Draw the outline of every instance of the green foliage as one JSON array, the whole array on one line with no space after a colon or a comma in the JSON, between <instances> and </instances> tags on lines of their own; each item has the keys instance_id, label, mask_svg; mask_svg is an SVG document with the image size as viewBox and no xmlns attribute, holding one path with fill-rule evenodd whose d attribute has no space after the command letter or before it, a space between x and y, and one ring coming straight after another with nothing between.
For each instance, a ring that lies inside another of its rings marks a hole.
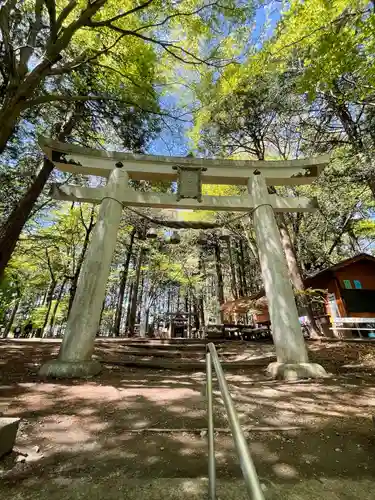
<instances>
[{"instance_id":1,"label":"green foliage","mask_svg":"<svg viewBox=\"0 0 375 500\"><path fill-rule=\"evenodd\" d=\"M38 306L40 307L33 308L30 316L30 320L35 328L40 328L43 326L47 311L47 306Z\"/></svg>"},{"instance_id":2,"label":"green foliage","mask_svg":"<svg viewBox=\"0 0 375 500\"><path fill-rule=\"evenodd\" d=\"M300 100L293 94L291 82L282 76L265 74L245 81L230 93L222 92L221 79L204 96L204 112L197 115L196 124L193 134L200 149L207 151L214 155L235 158L271 159L275 154L269 146L273 145L277 155L290 153L285 148L283 138L286 134L290 140L292 134L288 133L294 127L293 116L296 108L300 107ZM287 145L291 148L291 142Z\"/></svg>"},{"instance_id":3,"label":"green foliage","mask_svg":"<svg viewBox=\"0 0 375 500\"><path fill-rule=\"evenodd\" d=\"M374 212L375 77L373 64L375 15L370 3L349 0L289 2L269 40L260 29L262 43L253 44L251 32L255 3L238 0L205 3L200 0L136 2L127 0L120 5L112 0L87 3L79 1L66 13L66 2L55 1L57 15L68 14L56 32L46 3L42 3L37 39L30 41L29 71L37 83L21 98L24 104L14 123L14 135L0 161L0 186L5 195L0 206L0 220L5 223L20 197L31 185L42 159L35 141L37 133L58 137L73 115L74 123L64 140L93 147L145 152L151 140L193 119L190 135L198 155L242 159L287 159L332 152L332 161L318 181L311 186L275 188L279 195L316 197L319 209L313 213L285 214L278 220L288 228L299 266L305 275L364 250L372 252L375 233ZM50 204L44 196L24 231L0 288L0 316L8 318L11 307L21 296L20 318L31 317L35 327L45 324L47 310L57 309L55 324L65 323L71 287L78 270L92 213L86 205ZM137 310L143 314L144 305L165 310L167 299L196 300L203 298L205 311L211 313L217 309L218 272L214 249L220 231L206 231L206 246L198 247L198 231L180 230L181 245L167 245L163 228L157 227L158 240L151 243L141 238L150 223L125 210L102 313L102 326L110 332L118 305L120 280L127 275L122 311L128 309L130 288L137 274L136 263L140 247L149 248L141 269L142 303ZM261 286L256 244L250 216L229 222L234 216L213 211L179 211L179 219L228 223L232 246L219 242L225 299L232 295L233 275L242 294L255 293ZM27 47L30 30L37 17L36 2L29 0L10 10L9 38L11 47ZM25 82L28 73L22 73L21 50L14 51L16 71L13 75L4 43L0 47L1 78L0 112L8 111L14 88ZM245 186L203 185L204 195L227 196L247 193ZM131 181L135 190L173 192L171 184ZM133 227L137 230L127 273L125 268ZM45 55L49 58L43 73L35 74ZM320 300L316 291L306 291L307 299ZM75 177L74 182L87 185L92 181ZM67 179L56 173L53 180ZM54 294L46 294L55 285ZM57 296L64 283L62 297Z\"/></svg>"},{"instance_id":4,"label":"green foliage","mask_svg":"<svg viewBox=\"0 0 375 500\"><path fill-rule=\"evenodd\" d=\"M356 236L365 238L371 240L375 239L375 220L373 219L363 219L354 224L354 231Z\"/></svg>"},{"instance_id":5,"label":"green foliage","mask_svg":"<svg viewBox=\"0 0 375 500\"><path fill-rule=\"evenodd\" d=\"M334 88L335 82L343 77L355 74L360 88L353 89L359 99L365 98L369 84L373 87L374 77L373 65L368 63L372 58L374 46L372 33L375 19L375 15L368 2L363 1L337 0L330 2L323 2L319 0L310 0L306 2L295 1L291 3L289 10L285 13L274 37L267 46L264 55L266 61L278 59L276 64L281 71L289 71L290 65L298 75L298 80L301 90L308 92L311 99L315 97L317 91L329 90ZM360 85L366 82L366 87Z\"/></svg>"}]
</instances>

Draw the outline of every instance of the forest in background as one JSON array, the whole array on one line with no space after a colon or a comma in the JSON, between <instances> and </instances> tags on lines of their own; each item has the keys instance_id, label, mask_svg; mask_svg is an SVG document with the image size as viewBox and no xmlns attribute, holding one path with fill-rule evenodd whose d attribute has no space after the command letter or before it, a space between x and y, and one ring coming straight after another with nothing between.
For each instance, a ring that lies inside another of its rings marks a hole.
<instances>
[{"instance_id":1,"label":"forest in background","mask_svg":"<svg viewBox=\"0 0 375 500\"><path fill-rule=\"evenodd\" d=\"M25 2L10 0L0 6L0 186L0 323L6 335L13 327L31 322L45 336L63 334L87 247L96 221L97 207L50 200L49 185L57 181L92 186L94 179L58 173L40 151L37 140L40 135L94 148L155 154L179 141L193 156L266 160L302 158L330 152L332 160L316 183L310 186L271 188L283 195L317 197L319 208L315 213L277 214L280 232L295 292L303 290L303 277L360 252L373 253L375 180L374 159L375 123L375 7L373 2L347 1L246 2L241 0L203 1L124 1L120 10L113 0L78 1L32 0ZM109 336L133 332L136 324L152 323L169 310L191 310L196 328L219 315L219 305L229 299L252 295L262 287L251 215L233 221L233 214L206 212L179 212L178 218L220 222L224 229L213 231L180 230L181 244L173 244L174 235L157 225L158 239L145 238L151 227L146 218L125 209L102 312L100 332ZM206 194L238 194L243 189L235 186L203 186ZM134 189L172 191L173 186L134 181ZM309 311L308 295L299 292L299 299ZM150 210L147 214L167 217Z\"/></svg>"}]
</instances>

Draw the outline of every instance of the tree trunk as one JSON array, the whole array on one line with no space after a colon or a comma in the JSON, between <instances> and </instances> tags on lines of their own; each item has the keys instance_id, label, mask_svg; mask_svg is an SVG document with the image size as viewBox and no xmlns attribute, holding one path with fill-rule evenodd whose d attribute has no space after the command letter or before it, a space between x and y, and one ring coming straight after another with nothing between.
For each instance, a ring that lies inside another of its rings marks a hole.
<instances>
[{"instance_id":1,"label":"tree trunk","mask_svg":"<svg viewBox=\"0 0 375 500\"><path fill-rule=\"evenodd\" d=\"M243 296L246 296L248 292L248 286L246 276L246 272L245 257L243 244L241 238L239 241L239 251L240 265L242 278L243 290Z\"/></svg>"},{"instance_id":2,"label":"tree trunk","mask_svg":"<svg viewBox=\"0 0 375 500\"><path fill-rule=\"evenodd\" d=\"M280 212L279 217L279 229L283 248L287 261L290 277L293 285L296 290L303 292L305 288L296 257L293 245L290 238L284 215ZM322 335L314 317L311 305L306 296L301 293L300 299L306 313L310 327L310 336L313 338L317 338Z\"/></svg>"},{"instance_id":3,"label":"tree trunk","mask_svg":"<svg viewBox=\"0 0 375 500\"><path fill-rule=\"evenodd\" d=\"M221 255L219 243L215 242L214 248L215 254L215 263L217 278L217 295L219 306L219 310L218 319L220 319L220 323L224 322L223 321L223 313L220 306L224 303L224 291L223 280L221 260Z\"/></svg>"},{"instance_id":4,"label":"tree trunk","mask_svg":"<svg viewBox=\"0 0 375 500\"><path fill-rule=\"evenodd\" d=\"M196 295L194 294L192 298L193 300L193 304L192 302L193 307L194 319L194 324L196 331L196 335L197 335L200 328L200 320L198 299Z\"/></svg>"},{"instance_id":5,"label":"tree trunk","mask_svg":"<svg viewBox=\"0 0 375 500\"><path fill-rule=\"evenodd\" d=\"M22 109L21 103L10 102L5 109L0 112L0 122L2 125L0 129L0 154L2 154L6 147L9 140L12 136L19 120Z\"/></svg>"},{"instance_id":6,"label":"tree trunk","mask_svg":"<svg viewBox=\"0 0 375 500\"><path fill-rule=\"evenodd\" d=\"M337 84L334 84L335 89L339 95L335 95L332 91L325 92L324 95L329 105L336 115L338 119L341 123L352 145L357 152L364 151L364 145L362 139L360 130L358 126L358 122L354 121L351 114L349 106L344 101L340 96L341 92L338 88Z\"/></svg>"},{"instance_id":7,"label":"tree trunk","mask_svg":"<svg viewBox=\"0 0 375 500\"><path fill-rule=\"evenodd\" d=\"M142 281L141 292L141 298L139 298L139 320L140 328L139 332L141 337L146 337L148 330L148 321L151 305L151 298L150 275L150 271L151 261L149 256L147 264L147 272L144 273ZM142 294L143 296L143 307L142 304ZM143 311L140 310L143 309Z\"/></svg>"},{"instance_id":8,"label":"tree trunk","mask_svg":"<svg viewBox=\"0 0 375 500\"><path fill-rule=\"evenodd\" d=\"M204 307L204 303L203 294L199 299L198 303L200 320L200 328L203 329L205 328L205 318Z\"/></svg>"},{"instance_id":9,"label":"tree trunk","mask_svg":"<svg viewBox=\"0 0 375 500\"><path fill-rule=\"evenodd\" d=\"M188 314L187 319L187 338L191 339L192 334L191 307L191 292L190 287L187 292L186 299L186 309Z\"/></svg>"},{"instance_id":10,"label":"tree trunk","mask_svg":"<svg viewBox=\"0 0 375 500\"><path fill-rule=\"evenodd\" d=\"M170 286L169 284L167 295L167 313L169 314L171 311L171 299L172 291ZM169 320L169 315L168 318Z\"/></svg>"},{"instance_id":11,"label":"tree trunk","mask_svg":"<svg viewBox=\"0 0 375 500\"><path fill-rule=\"evenodd\" d=\"M231 279L231 289L234 300L238 298L237 282L234 265L231 244L231 242L229 238L227 241L227 248L230 267Z\"/></svg>"},{"instance_id":12,"label":"tree trunk","mask_svg":"<svg viewBox=\"0 0 375 500\"><path fill-rule=\"evenodd\" d=\"M30 187L21 199L16 207L12 212L3 227L0 233L0 280L15 248L21 232L24 226L30 217L34 206L44 187L54 167L52 162L45 158L41 169ZM61 129L57 137L57 141L63 141L70 136L81 114L83 103L77 103L72 113L67 121ZM1 151L1 136L0 138L0 153ZM5 123L0 121L2 125Z\"/></svg>"},{"instance_id":13,"label":"tree trunk","mask_svg":"<svg viewBox=\"0 0 375 500\"><path fill-rule=\"evenodd\" d=\"M100 315L98 331L96 336L100 336L101 334L101 326L104 310L105 310L106 302L107 297L105 297L102 304ZM104 334L103 336L105 336Z\"/></svg>"},{"instance_id":14,"label":"tree trunk","mask_svg":"<svg viewBox=\"0 0 375 500\"><path fill-rule=\"evenodd\" d=\"M62 298L66 283L68 278L66 277L65 277L61 285L52 313L50 320L49 335L50 336L52 336L54 323L55 323L56 314L60 303Z\"/></svg>"},{"instance_id":15,"label":"tree trunk","mask_svg":"<svg viewBox=\"0 0 375 500\"><path fill-rule=\"evenodd\" d=\"M197 303L199 314L200 324L200 328L204 330L205 324L204 304L203 289L202 287L199 291L199 294L197 298ZM202 277L205 277L205 270L203 258L203 252L201 248L199 255L199 262L198 264L199 268L199 272Z\"/></svg>"},{"instance_id":16,"label":"tree trunk","mask_svg":"<svg viewBox=\"0 0 375 500\"><path fill-rule=\"evenodd\" d=\"M134 335L134 331L137 309L138 295L139 287L141 272L141 268L144 254L144 250L141 248L139 251L137 260L136 265L136 274L135 279L133 285L133 293L131 301L131 305L129 317L129 331L131 335Z\"/></svg>"},{"instance_id":17,"label":"tree trunk","mask_svg":"<svg viewBox=\"0 0 375 500\"><path fill-rule=\"evenodd\" d=\"M127 332L129 329L130 315L132 300L134 284L134 282L131 282L129 289L128 298L128 302L126 316L126 321L125 323Z\"/></svg>"},{"instance_id":18,"label":"tree trunk","mask_svg":"<svg viewBox=\"0 0 375 500\"><path fill-rule=\"evenodd\" d=\"M21 117L21 113L32 106L32 100L37 89L43 85L50 74L51 68L62 59L61 53L68 49L72 39L77 31L88 23L105 2L99 1L89 3L71 23L62 29L60 33L52 33L52 27L51 35L42 46L40 51L45 53L36 64L30 64L33 52L33 47L28 45L19 47L20 55L19 61L13 61L13 54L11 54L12 76L5 92L4 103L0 111L0 154L3 152ZM59 17L56 21L56 5L49 3L48 11L51 18L54 17L55 28L59 21ZM44 21L33 27L36 31L36 37L44 24ZM37 3L37 9L42 13L43 3ZM1 14L9 17L9 9ZM72 2L69 6L74 6L76 2Z\"/></svg>"},{"instance_id":19,"label":"tree trunk","mask_svg":"<svg viewBox=\"0 0 375 500\"><path fill-rule=\"evenodd\" d=\"M41 306L42 306L46 305L48 296L48 294L49 286L45 291L42 297L42 299L40 305Z\"/></svg>"},{"instance_id":20,"label":"tree trunk","mask_svg":"<svg viewBox=\"0 0 375 500\"><path fill-rule=\"evenodd\" d=\"M41 335L44 337L48 336L48 332L46 329L51 309L53 297L53 294L56 286L56 282L55 281L51 281L51 283L49 287L47 298L47 309L42 329L43 334Z\"/></svg>"},{"instance_id":21,"label":"tree trunk","mask_svg":"<svg viewBox=\"0 0 375 500\"><path fill-rule=\"evenodd\" d=\"M50 68L55 63L61 58L59 51L66 47L66 43L58 48L58 44L54 44L54 50L48 52L48 57L44 57L29 73L27 66L27 62L24 68L18 67L16 71L20 73L17 76L16 84L15 88L9 88L5 95L4 104L0 111L0 121L1 125L0 134L0 155L4 151L10 138L11 138L23 112L27 107L27 103L28 99L32 98L34 92L47 75Z\"/></svg>"},{"instance_id":22,"label":"tree trunk","mask_svg":"<svg viewBox=\"0 0 375 500\"><path fill-rule=\"evenodd\" d=\"M146 304L143 311L143 315L140 321L140 325L139 330L140 337L144 338L147 336L148 330L149 317L151 306Z\"/></svg>"},{"instance_id":23,"label":"tree trunk","mask_svg":"<svg viewBox=\"0 0 375 500\"><path fill-rule=\"evenodd\" d=\"M129 266L132 253L134 240L136 232L135 228L131 231L127 255L120 276L120 280L119 291L117 300L115 317L113 331L116 337L120 335L120 326L122 317L124 297L126 285Z\"/></svg>"},{"instance_id":24,"label":"tree trunk","mask_svg":"<svg viewBox=\"0 0 375 500\"><path fill-rule=\"evenodd\" d=\"M18 297L16 300L11 313L9 320L5 329L4 336L4 338L6 338L11 330L16 314L18 310L21 298L22 297Z\"/></svg>"},{"instance_id":25,"label":"tree trunk","mask_svg":"<svg viewBox=\"0 0 375 500\"><path fill-rule=\"evenodd\" d=\"M178 312L180 309L180 285L177 285L177 298L176 311Z\"/></svg>"},{"instance_id":26,"label":"tree trunk","mask_svg":"<svg viewBox=\"0 0 375 500\"><path fill-rule=\"evenodd\" d=\"M76 292L79 277L84 260L88 246L90 237L92 231L95 226L94 219L95 208L96 207L92 206L90 217L89 225L86 227L85 225L85 236L80 254L77 262L77 266L72 280L69 292L69 301L67 315L68 317L70 312Z\"/></svg>"},{"instance_id":27,"label":"tree trunk","mask_svg":"<svg viewBox=\"0 0 375 500\"><path fill-rule=\"evenodd\" d=\"M145 274L141 271L140 285L139 288L137 303L136 322L136 324L140 325L141 319L142 307L142 303L144 295Z\"/></svg>"},{"instance_id":28,"label":"tree trunk","mask_svg":"<svg viewBox=\"0 0 375 500\"><path fill-rule=\"evenodd\" d=\"M244 297L246 294L246 284L244 276L244 264L241 258L241 256L240 245L238 241L235 248L236 252L237 274L238 279L239 297Z\"/></svg>"},{"instance_id":29,"label":"tree trunk","mask_svg":"<svg viewBox=\"0 0 375 500\"><path fill-rule=\"evenodd\" d=\"M20 201L16 208L12 212L3 227L0 234L0 280L14 250L21 232L25 224L29 218L36 201L41 193L53 169L53 164L49 160L45 159L42 167L34 181Z\"/></svg>"}]
</instances>

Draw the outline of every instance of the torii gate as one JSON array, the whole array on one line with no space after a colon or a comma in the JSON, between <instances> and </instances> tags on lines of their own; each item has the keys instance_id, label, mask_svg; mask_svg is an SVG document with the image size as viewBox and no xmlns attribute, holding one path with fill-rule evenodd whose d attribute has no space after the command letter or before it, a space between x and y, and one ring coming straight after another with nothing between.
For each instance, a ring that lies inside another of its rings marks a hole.
<instances>
[{"instance_id":1,"label":"torii gate","mask_svg":"<svg viewBox=\"0 0 375 500\"><path fill-rule=\"evenodd\" d=\"M287 161L253 161L205 159L157 156L101 151L40 138L40 144L44 152L57 169L66 172L104 177L108 179L106 186L97 188L66 185L55 185L51 193L55 199L101 204L98 217L81 271L76 293L68 319L65 333L58 358L41 365L40 374L57 377L75 377L95 375L101 370L100 363L91 359L100 319L100 314L123 208L127 206L184 209L252 212L262 274L268 302L277 362L269 364L268 370L273 377L319 377L325 375L325 371L320 365L309 363L284 253L274 212L296 212L313 211L317 206L315 201L305 198L283 198L268 192L267 185L297 185L308 184L315 180L329 160L328 156ZM156 181L179 181L179 189L177 194L135 192L128 184L129 179ZM249 194L240 196L201 196L201 184L220 184L247 185Z\"/></svg>"}]
</instances>

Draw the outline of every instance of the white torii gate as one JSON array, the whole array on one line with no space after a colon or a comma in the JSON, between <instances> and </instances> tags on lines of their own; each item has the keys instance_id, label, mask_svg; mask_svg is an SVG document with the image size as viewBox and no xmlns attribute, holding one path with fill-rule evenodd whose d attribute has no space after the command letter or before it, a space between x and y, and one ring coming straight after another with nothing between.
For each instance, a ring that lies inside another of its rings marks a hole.
<instances>
[{"instance_id":1,"label":"white torii gate","mask_svg":"<svg viewBox=\"0 0 375 500\"><path fill-rule=\"evenodd\" d=\"M81 271L78 284L58 358L41 365L40 374L57 377L76 377L93 375L101 371L100 363L92 359L95 338L99 327L100 315L123 207L128 206L183 209L220 210L252 212L262 274L269 307L273 338L276 350L277 362L269 364L268 370L273 377L319 377L325 375L325 370L319 364L309 363L296 305L274 212L314 211L317 202L306 198L284 198L268 193L267 185L297 185L308 184L315 180L329 160L327 155L314 158L286 161L254 161L205 159L141 155L112 152L91 149L40 138L40 144L44 152L57 169L66 172L104 177L108 179L106 186L97 188L63 185L53 187L52 194L55 199L101 204L98 217ZM156 181L181 181L178 194L136 192L129 186L128 179ZM241 196L200 196L200 182L207 184L248 185L248 194Z\"/></svg>"}]
</instances>

